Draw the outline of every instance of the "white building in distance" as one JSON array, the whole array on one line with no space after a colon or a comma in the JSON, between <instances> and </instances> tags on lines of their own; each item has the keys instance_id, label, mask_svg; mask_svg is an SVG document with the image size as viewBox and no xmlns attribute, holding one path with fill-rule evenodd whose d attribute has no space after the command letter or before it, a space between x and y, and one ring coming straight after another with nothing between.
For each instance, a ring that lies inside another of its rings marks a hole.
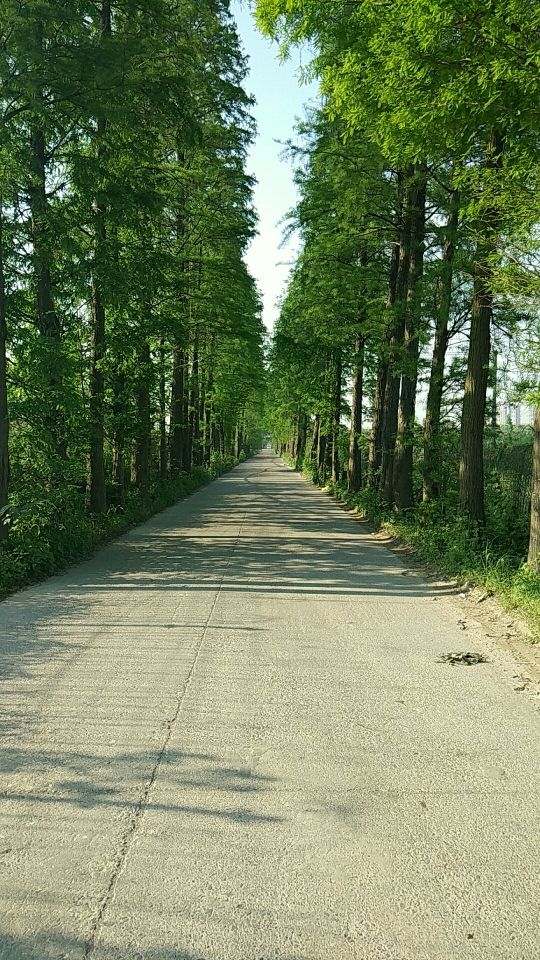
<instances>
[{"instance_id":1,"label":"white building in distance","mask_svg":"<svg viewBox=\"0 0 540 960\"><path fill-rule=\"evenodd\" d=\"M534 422L535 409L532 404L520 402L520 403L503 402L498 407L498 416L497 420L500 427L511 426L533 426Z\"/></svg>"}]
</instances>

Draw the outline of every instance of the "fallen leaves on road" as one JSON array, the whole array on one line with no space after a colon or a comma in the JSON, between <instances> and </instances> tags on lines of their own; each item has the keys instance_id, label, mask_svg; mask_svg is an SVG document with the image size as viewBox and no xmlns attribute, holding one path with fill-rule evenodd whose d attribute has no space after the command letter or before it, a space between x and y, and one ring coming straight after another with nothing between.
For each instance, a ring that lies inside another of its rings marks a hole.
<instances>
[{"instance_id":1,"label":"fallen leaves on road","mask_svg":"<svg viewBox=\"0 0 540 960\"><path fill-rule=\"evenodd\" d=\"M438 662L442 662L449 663L453 665L461 664L466 665L475 665L481 663L485 663L489 662L488 658L482 653L471 651L455 651L444 654L439 658Z\"/></svg>"}]
</instances>

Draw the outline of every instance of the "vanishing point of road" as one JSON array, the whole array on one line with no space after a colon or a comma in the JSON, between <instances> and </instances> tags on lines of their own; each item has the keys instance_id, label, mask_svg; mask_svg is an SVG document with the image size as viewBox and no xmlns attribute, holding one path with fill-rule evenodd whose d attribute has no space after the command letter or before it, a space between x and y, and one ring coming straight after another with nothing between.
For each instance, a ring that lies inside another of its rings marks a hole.
<instances>
[{"instance_id":1,"label":"vanishing point of road","mask_svg":"<svg viewBox=\"0 0 540 960\"><path fill-rule=\"evenodd\" d=\"M460 629L458 608L415 573L403 577L403 562L361 524L266 451L96 554L94 558L0 604L1 703L0 878L0 959L5 960L460 960L537 960L540 956L540 715L532 698L513 689L511 664L497 657L472 667L439 662L448 651L481 647L483 640Z\"/></svg>"}]
</instances>

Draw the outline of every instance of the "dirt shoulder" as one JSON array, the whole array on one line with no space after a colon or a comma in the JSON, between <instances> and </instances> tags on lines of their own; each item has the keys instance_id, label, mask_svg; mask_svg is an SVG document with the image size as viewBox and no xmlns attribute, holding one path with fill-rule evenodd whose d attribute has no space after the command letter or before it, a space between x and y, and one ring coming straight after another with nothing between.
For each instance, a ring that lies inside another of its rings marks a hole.
<instances>
[{"instance_id":1,"label":"dirt shoulder","mask_svg":"<svg viewBox=\"0 0 540 960\"><path fill-rule=\"evenodd\" d=\"M516 692L529 694L535 698L540 710L540 643L527 623L517 612L510 612L489 592L468 582L463 582L447 577L419 560L413 547L394 537L385 528L379 528L329 491L324 491L346 512L403 562L403 575L421 577L433 593L433 601L446 601L454 606L457 621L466 637L472 642L479 640L486 646L492 658L506 661L506 668L511 671L510 679Z\"/></svg>"}]
</instances>

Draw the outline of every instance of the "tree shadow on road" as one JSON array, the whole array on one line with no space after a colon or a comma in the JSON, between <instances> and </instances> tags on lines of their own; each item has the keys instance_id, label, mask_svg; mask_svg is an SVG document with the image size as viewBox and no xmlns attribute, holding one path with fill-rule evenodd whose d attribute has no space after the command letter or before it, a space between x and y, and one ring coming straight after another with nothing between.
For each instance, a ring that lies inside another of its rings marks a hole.
<instances>
[{"instance_id":1,"label":"tree shadow on road","mask_svg":"<svg viewBox=\"0 0 540 960\"><path fill-rule=\"evenodd\" d=\"M49 751L13 747L4 750L0 756L0 770L9 786L0 792L0 797L11 805L22 802L25 816L29 805L50 808L51 813L58 808L74 807L90 810L96 807L127 810L140 804L141 789L148 781L155 766L158 753L149 751L116 753L104 746L100 753L55 750ZM149 795L144 802L145 810L228 820L239 823L278 823L281 817L256 813L248 807L250 797L270 789L276 780L246 767L239 767L220 762L218 756L167 750L159 769L160 790L172 798L167 802L158 802ZM184 798L202 792L220 803L204 807L195 805Z\"/></svg>"},{"instance_id":2,"label":"tree shadow on road","mask_svg":"<svg viewBox=\"0 0 540 960\"><path fill-rule=\"evenodd\" d=\"M60 903L62 917L79 912L89 922L104 894L112 872L118 871L132 838L139 835L140 814L151 817L151 843L168 850L179 849L193 857L208 835L221 834L226 820L231 839L249 827L260 831L285 819L272 813L272 788L276 779L213 754L168 750L159 768L159 787L155 779L157 752L113 752L104 745L101 752L62 750L32 752L23 747L10 749L1 754L0 769L8 785L0 796L0 913L5 915L4 930L9 929L7 918L14 918L15 929L33 931L50 922ZM204 956L166 947L142 952L132 949L98 949L87 954L84 941L50 932L18 939L0 935L0 960L83 960L87 956L109 960L205 960ZM268 792L269 798L253 810L254 797Z\"/></svg>"},{"instance_id":3,"label":"tree shadow on road","mask_svg":"<svg viewBox=\"0 0 540 960\"><path fill-rule=\"evenodd\" d=\"M76 936L65 935L50 931L42 931L32 937L19 937L0 934L0 960L86 960L162 960L218 960L214 952L211 957L207 952L188 951L180 946L157 946L141 950L136 947L108 946L101 947L98 943L94 951L87 953L87 945L84 940ZM245 960L313 960L305 954L277 952L269 948L268 952L261 953L259 949L252 957L246 957Z\"/></svg>"},{"instance_id":4,"label":"tree shadow on road","mask_svg":"<svg viewBox=\"0 0 540 960\"><path fill-rule=\"evenodd\" d=\"M204 621L152 615L145 620L144 604L155 594L192 598L202 593L208 595L216 591L287 600L308 598L333 603L380 598L408 600L436 593L417 576L402 577L402 563L368 531L282 466L263 467L258 478L254 461L109 545L88 561L47 582L16 595L0 605L0 679L21 678L32 680L42 665L57 678L79 658L102 631L114 631L132 638L134 644L151 632L201 629ZM10 734L25 715L16 711L13 718L4 717L4 731ZM228 630L251 632L262 629L251 623L226 624ZM358 619L362 623L362 607L358 606ZM107 616L103 617L103 603L107 603Z\"/></svg>"}]
</instances>

